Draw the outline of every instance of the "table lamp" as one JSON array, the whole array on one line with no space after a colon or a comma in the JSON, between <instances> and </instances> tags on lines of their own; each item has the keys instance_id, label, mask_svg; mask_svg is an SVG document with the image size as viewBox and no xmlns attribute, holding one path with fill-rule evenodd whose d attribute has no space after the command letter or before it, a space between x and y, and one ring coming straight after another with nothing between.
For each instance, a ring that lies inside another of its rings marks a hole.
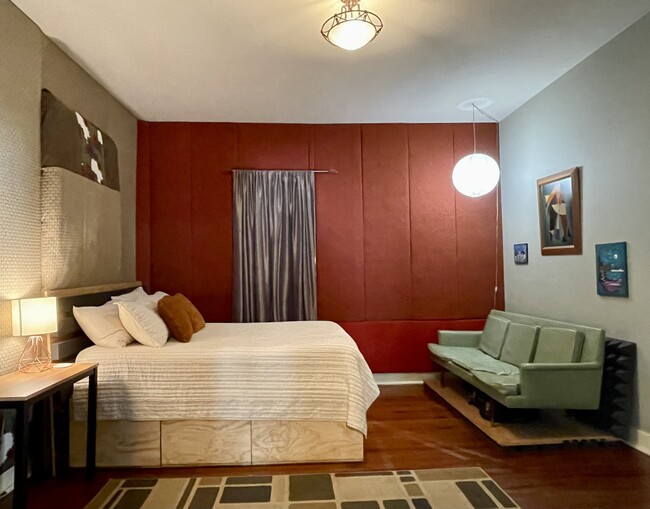
<instances>
[{"instance_id":1,"label":"table lamp","mask_svg":"<svg viewBox=\"0 0 650 509\"><path fill-rule=\"evenodd\" d=\"M56 332L58 328L57 303L55 297L24 299L12 301L13 335L18 336L29 336L27 343L19 359L18 370L25 373L46 371L51 368L51 355L48 342L40 335Z\"/></svg>"}]
</instances>

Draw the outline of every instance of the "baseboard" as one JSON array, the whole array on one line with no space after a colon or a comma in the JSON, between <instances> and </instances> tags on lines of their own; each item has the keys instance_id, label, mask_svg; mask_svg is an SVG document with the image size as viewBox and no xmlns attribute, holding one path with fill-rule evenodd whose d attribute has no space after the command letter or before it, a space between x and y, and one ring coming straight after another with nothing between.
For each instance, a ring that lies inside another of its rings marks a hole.
<instances>
[{"instance_id":1,"label":"baseboard","mask_svg":"<svg viewBox=\"0 0 650 509\"><path fill-rule=\"evenodd\" d=\"M626 442L630 446L643 453L650 456L650 433L637 429L632 430L630 440Z\"/></svg>"},{"instance_id":2,"label":"baseboard","mask_svg":"<svg viewBox=\"0 0 650 509\"><path fill-rule=\"evenodd\" d=\"M433 377L433 373L378 373L373 375L375 380L378 385L416 385L423 384L425 380L429 379Z\"/></svg>"}]
</instances>

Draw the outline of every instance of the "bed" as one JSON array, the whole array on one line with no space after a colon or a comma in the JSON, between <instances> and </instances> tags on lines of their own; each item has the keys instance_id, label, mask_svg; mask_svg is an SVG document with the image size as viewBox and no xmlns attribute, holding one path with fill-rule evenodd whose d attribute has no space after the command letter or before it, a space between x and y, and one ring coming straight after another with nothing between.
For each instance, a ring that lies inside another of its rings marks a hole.
<instances>
[{"instance_id":1,"label":"bed","mask_svg":"<svg viewBox=\"0 0 650 509\"><path fill-rule=\"evenodd\" d=\"M135 344L116 349L93 346L82 351L76 361L98 363L98 466L145 466L258 464L345 461L363 461L363 439L367 432L366 411L380 393L369 368L354 342L341 327L330 321L245 324L213 323L194 335L188 344L169 340L161 349ZM82 466L85 456L85 422L87 382L75 384L71 428L71 465Z\"/></svg>"},{"instance_id":2,"label":"bed","mask_svg":"<svg viewBox=\"0 0 650 509\"><path fill-rule=\"evenodd\" d=\"M108 345L88 331L81 336L76 311L81 307L101 307L128 289L141 287L139 282L117 283L123 280L121 201L117 148L110 137L82 115L68 107L47 91L42 91L42 247L42 278L45 296L58 297L59 332L51 338L54 359L68 359L92 340L98 345L81 350L76 361L98 363L98 410L97 465L102 466L142 466L256 464L363 460L363 439L367 432L366 411L379 393L371 372L353 340L333 322L298 322L247 324L209 324L203 331L193 327L191 341L183 345L172 339L159 348L135 343L125 346L136 334L125 331L114 309L89 325L103 324L112 331L108 314L124 332L122 344ZM73 395L70 440L70 464L81 467L85 460L85 397L88 385L76 384ZM165 342L169 332L163 323Z\"/></svg>"}]
</instances>

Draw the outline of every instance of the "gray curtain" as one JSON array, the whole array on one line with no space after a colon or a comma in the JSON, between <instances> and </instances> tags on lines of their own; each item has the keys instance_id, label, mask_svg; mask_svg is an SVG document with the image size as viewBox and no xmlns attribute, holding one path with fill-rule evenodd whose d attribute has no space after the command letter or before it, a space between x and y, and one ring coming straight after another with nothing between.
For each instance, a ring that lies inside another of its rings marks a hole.
<instances>
[{"instance_id":1,"label":"gray curtain","mask_svg":"<svg viewBox=\"0 0 650 509\"><path fill-rule=\"evenodd\" d=\"M235 322L254 322L316 320L316 269L314 173L310 171L257 171L235 170L234 174L233 197L233 235L234 257L233 300L233 318Z\"/></svg>"}]
</instances>

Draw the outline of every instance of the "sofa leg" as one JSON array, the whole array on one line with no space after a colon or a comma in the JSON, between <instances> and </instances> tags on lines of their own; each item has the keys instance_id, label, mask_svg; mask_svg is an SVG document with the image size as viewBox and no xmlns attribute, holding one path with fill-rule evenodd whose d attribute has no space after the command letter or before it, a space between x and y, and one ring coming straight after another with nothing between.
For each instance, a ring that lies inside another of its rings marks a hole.
<instances>
[{"instance_id":1,"label":"sofa leg","mask_svg":"<svg viewBox=\"0 0 650 509\"><path fill-rule=\"evenodd\" d=\"M495 406L496 408L495 401L491 398L485 403L488 407L488 413L490 420L491 427L495 427Z\"/></svg>"},{"instance_id":2,"label":"sofa leg","mask_svg":"<svg viewBox=\"0 0 650 509\"><path fill-rule=\"evenodd\" d=\"M445 386L444 376L446 371L444 368L443 368L440 374L440 384L443 389Z\"/></svg>"}]
</instances>

